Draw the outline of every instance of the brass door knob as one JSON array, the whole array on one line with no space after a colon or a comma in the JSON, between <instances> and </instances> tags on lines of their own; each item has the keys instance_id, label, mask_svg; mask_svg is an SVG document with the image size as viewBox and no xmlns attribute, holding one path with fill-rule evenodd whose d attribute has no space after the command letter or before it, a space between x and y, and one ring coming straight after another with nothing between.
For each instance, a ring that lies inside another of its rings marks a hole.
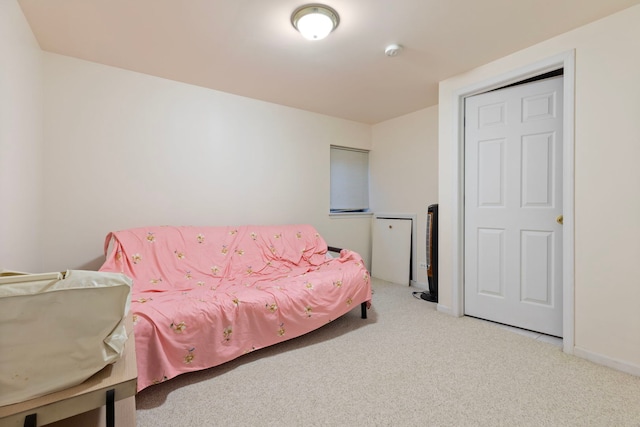
<instances>
[{"instance_id":1,"label":"brass door knob","mask_svg":"<svg viewBox=\"0 0 640 427\"><path fill-rule=\"evenodd\" d=\"M558 217L557 215L556 222L559 224L563 225L563 215L559 215Z\"/></svg>"}]
</instances>

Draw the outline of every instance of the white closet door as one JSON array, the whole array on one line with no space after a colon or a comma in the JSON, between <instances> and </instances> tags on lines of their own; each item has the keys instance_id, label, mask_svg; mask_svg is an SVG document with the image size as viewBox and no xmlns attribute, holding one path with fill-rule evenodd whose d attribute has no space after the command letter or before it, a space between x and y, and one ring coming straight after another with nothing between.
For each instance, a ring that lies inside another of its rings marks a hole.
<instances>
[{"instance_id":1,"label":"white closet door","mask_svg":"<svg viewBox=\"0 0 640 427\"><path fill-rule=\"evenodd\" d=\"M403 285L410 285L411 252L411 244L412 222L410 219L399 219L377 218L374 217L372 238L373 242L372 247L372 276L390 282Z\"/></svg>"},{"instance_id":2,"label":"white closet door","mask_svg":"<svg viewBox=\"0 0 640 427\"><path fill-rule=\"evenodd\" d=\"M556 336L562 336L562 96L563 79L558 77L470 97L466 100L465 157L465 314Z\"/></svg>"}]
</instances>

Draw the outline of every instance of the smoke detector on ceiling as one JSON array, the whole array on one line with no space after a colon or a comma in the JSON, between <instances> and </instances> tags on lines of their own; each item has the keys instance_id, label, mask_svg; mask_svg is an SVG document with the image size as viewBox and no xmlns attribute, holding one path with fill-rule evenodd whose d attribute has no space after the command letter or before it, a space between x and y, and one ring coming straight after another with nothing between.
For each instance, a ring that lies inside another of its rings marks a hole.
<instances>
[{"instance_id":1,"label":"smoke detector on ceiling","mask_svg":"<svg viewBox=\"0 0 640 427\"><path fill-rule=\"evenodd\" d=\"M397 44L389 44L385 49L385 55L389 57L394 57L398 55L403 48L401 45Z\"/></svg>"}]
</instances>

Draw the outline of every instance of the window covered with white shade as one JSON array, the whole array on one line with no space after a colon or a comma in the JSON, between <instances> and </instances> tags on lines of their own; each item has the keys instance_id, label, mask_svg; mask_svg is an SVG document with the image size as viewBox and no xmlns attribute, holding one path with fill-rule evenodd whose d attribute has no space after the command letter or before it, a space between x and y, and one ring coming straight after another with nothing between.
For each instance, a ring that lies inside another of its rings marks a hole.
<instances>
[{"instance_id":1,"label":"window covered with white shade","mask_svg":"<svg viewBox=\"0 0 640 427\"><path fill-rule=\"evenodd\" d=\"M369 163L368 159L369 151L357 149L335 146L330 146L330 212L363 212L368 211L369 205Z\"/></svg>"}]
</instances>

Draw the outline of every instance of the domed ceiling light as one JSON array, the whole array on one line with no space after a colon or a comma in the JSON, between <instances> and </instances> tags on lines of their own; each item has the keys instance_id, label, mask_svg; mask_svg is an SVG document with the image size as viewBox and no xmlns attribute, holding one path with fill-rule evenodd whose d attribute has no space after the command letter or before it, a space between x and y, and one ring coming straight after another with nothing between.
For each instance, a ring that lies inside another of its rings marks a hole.
<instances>
[{"instance_id":1,"label":"domed ceiling light","mask_svg":"<svg viewBox=\"0 0 640 427\"><path fill-rule=\"evenodd\" d=\"M309 4L300 7L295 10L291 17L291 23L306 39L313 40L321 40L328 36L339 24L339 16L335 10L325 5L317 4Z\"/></svg>"}]
</instances>

